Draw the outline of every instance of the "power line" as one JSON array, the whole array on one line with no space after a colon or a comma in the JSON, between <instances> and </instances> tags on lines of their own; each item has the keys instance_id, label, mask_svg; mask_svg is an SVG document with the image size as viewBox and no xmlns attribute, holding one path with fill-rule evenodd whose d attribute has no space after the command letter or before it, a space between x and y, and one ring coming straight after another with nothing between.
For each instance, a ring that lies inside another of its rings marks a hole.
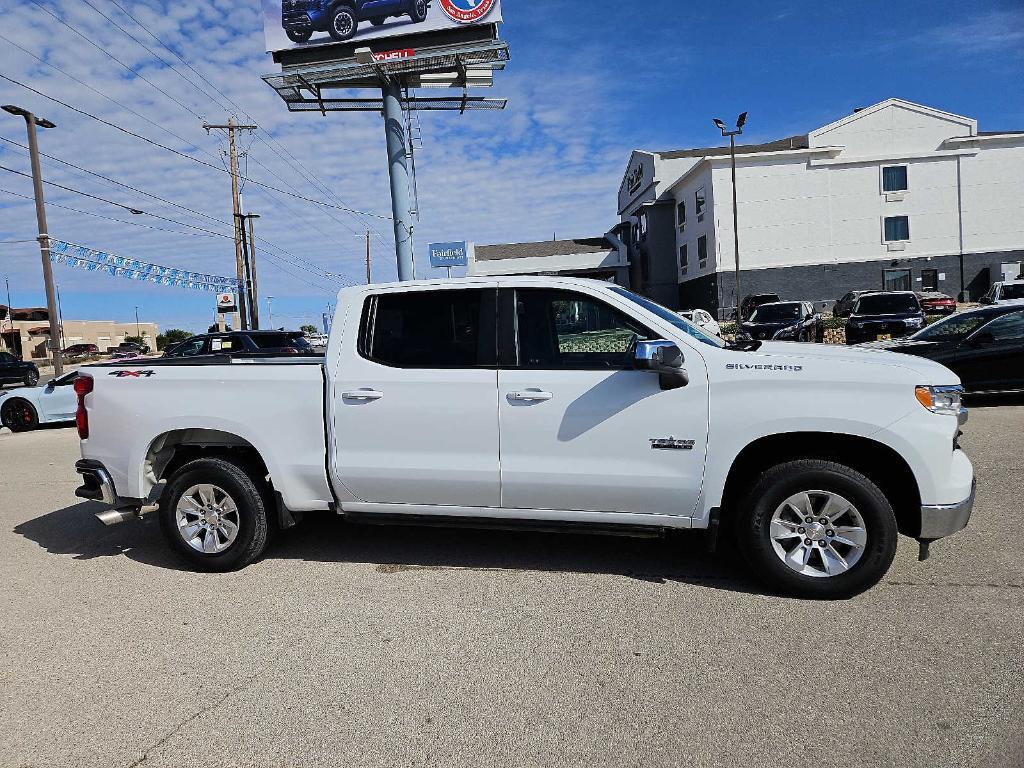
<instances>
[{"instance_id":1,"label":"power line","mask_svg":"<svg viewBox=\"0 0 1024 768\"><path fill-rule=\"evenodd\" d=\"M143 75L139 73L80 31L65 21L36 0L29 0L35 5L61 24L73 32L102 53L110 58L136 77L162 93L169 99L198 119L204 118L188 106L164 91Z\"/></svg>"},{"instance_id":2,"label":"power line","mask_svg":"<svg viewBox=\"0 0 1024 768\"><path fill-rule=\"evenodd\" d=\"M188 160L223 173L229 173L225 169L180 151L123 127L50 95L8 76L0 73L0 78L25 89L77 113L101 123L121 132ZM290 196L323 207L346 211L363 216L371 217L382 220L393 220L390 216L349 208L284 190L259 181L250 177L245 177L247 181L259 187Z\"/></svg>"}]
</instances>

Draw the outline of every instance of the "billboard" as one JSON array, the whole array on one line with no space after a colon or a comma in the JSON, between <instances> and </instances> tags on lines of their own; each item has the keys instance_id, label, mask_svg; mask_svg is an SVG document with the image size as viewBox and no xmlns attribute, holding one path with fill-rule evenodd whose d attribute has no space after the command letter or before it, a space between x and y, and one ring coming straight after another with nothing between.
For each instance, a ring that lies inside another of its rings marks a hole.
<instances>
[{"instance_id":1,"label":"billboard","mask_svg":"<svg viewBox=\"0 0 1024 768\"><path fill-rule=\"evenodd\" d=\"M462 242L434 243L429 244L430 265L434 268L449 268L459 266L467 266L468 260L469 244Z\"/></svg>"},{"instance_id":2,"label":"billboard","mask_svg":"<svg viewBox=\"0 0 1024 768\"><path fill-rule=\"evenodd\" d=\"M502 21L500 0L262 0L267 51L273 53L338 43L367 43L393 37L433 31L455 29L478 24L494 24Z\"/></svg>"}]
</instances>

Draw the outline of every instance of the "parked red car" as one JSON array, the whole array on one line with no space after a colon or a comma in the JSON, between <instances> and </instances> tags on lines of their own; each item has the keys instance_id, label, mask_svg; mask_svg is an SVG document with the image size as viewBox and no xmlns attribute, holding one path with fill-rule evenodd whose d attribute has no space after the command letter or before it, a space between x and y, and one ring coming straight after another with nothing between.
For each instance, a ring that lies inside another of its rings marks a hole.
<instances>
[{"instance_id":1,"label":"parked red car","mask_svg":"<svg viewBox=\"0 0 1024 768\"><path fill-rule=\"evenodd\" d=\"M936 314L947 315L956 312L957 308L957 303L953 298L945 294L937 292L919 292L917 295L921 306L926 314Z\"/></svg>"}]
</instances>

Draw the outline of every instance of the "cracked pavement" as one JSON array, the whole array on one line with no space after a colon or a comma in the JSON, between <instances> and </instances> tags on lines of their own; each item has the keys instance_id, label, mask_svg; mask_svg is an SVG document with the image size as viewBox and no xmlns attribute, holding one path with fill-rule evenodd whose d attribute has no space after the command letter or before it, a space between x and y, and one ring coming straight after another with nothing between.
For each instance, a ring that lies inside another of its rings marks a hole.
<instances>
[{"instance_id":1,"label":"cracked pavement","mask_svg":"<svg viewBox=\"0 0 1024 768\"><path fill-rule=\"evenodd\" d=\"M1020 566L1024 537L1024 404L973 407L964 442L980 476L978 503L969 529L932 547L932 559L918 564L915 543L902 538L894 567L878 587L852 600L832 603L800 602L763 593L729 554L706 555L697 537L639 540L582 535L352 526L331 518L311 519L273 544L266 559L237 574L199 574L184 569L164 547L154 518L104 529L90 514L99 507L74 498L77 439L72 428L0 437L0 766L473 766L721 766L754 765L1002 767L1024 766L1024 571Z\"/></svg>"}]
</instances>

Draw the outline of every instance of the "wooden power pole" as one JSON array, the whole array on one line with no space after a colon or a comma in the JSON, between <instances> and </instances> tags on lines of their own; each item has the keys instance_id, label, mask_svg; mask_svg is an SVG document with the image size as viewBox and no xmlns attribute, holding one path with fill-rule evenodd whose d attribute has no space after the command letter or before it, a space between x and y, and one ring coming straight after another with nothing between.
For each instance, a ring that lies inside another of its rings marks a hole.
<instances>
[{"instance_id":1,"label":"wooden power pole","mask_svg":"<svg viewBox=\"0 0 1024 768\"><path fill-rule=\"evenodd\" d=\"M258 125L239 125L232 115L226 125L203 124L208 134L213 128L227 131L229 141L230 171L232 186L232 196L236 268L236 275L238 282L238 306L241 329L247 330L249 326L246 296L245 254L243 250L243 232L244 222L240 219L241 209L239 197L238 161L237 156L236 131L245 130L258 130Z\"/></svg>"},{"instance_id":2,"label":"wooden power pole","mask_svg":"<svg viewBox=\"0 0 1024 768\"><path fill-rule=\"evenodd\" d=\"M371 235L369 230L367 230L365 235L366 249L366 280L368 285L372 283L371 258Z\"/></svg>"}]
</instances>

